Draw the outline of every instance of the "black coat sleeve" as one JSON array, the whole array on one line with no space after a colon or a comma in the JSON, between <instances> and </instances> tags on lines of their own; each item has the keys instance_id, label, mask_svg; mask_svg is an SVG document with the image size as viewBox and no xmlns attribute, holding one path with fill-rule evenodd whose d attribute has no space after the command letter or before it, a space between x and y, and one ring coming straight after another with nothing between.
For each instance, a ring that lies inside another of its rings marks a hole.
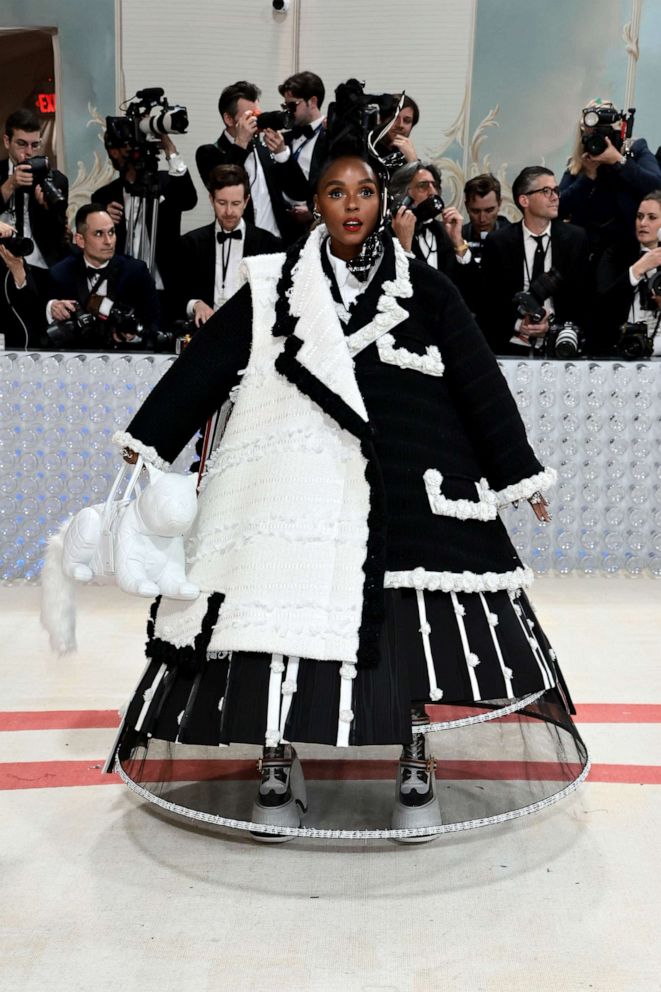
<instances>
[{"instance_id":1,"label":"black coat sleeve","mask_svg":"<svg viewBox=\"0 0 661 992\"><path fill-rule=\"evenodd\" d=\"M127 428L131 437L156 450L162 459L172 462L200 427L226 400L232 387L239 382L239 371L246 367L250 354L252 318L252 306L249 286L244 286L203 326L166 374L154 388Z\"/></svg>"},{"instance_id":2,"label":"black coat sleeve","mask_svg":"<svg viewBox=\"0 0 661 992\"><path fill-rule=\"evenodd\" d=\"M448 386L452 393L458 410L488 480L493 489L499 490L533 476L543 470L528 441L525 428L511 392L490 348L455 287L444 280L444 289L436 303L439 346L444 363Z\"/></svg>"}]
</instances>

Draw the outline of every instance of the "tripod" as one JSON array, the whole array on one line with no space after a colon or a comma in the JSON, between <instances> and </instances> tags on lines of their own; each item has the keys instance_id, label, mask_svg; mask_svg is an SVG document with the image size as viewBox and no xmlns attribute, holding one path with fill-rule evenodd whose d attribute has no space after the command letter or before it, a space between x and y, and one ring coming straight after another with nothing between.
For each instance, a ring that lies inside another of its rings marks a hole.
<instances>
[{"instance_id":1,"label":"tripod","mask_svg":"<svg viewBox=\"0 0 661 992\"><path fill-rule=\"evenodd\" d=\"M136 178L130 189L130 199L126 219L126 254L145 262L152 276L156 276L155 256L158 227L159 195L158 166L159 147L150 143L135 148L132 164L136 173Z\"/></svg>"}]
</instances>

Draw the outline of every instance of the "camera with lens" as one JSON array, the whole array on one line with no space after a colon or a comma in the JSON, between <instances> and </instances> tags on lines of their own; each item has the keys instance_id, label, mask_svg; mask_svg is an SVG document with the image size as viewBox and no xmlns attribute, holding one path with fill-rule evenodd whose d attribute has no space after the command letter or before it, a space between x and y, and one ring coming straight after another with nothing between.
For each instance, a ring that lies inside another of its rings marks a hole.
<instances>
[{"instance_id":1,"label":"camera with lens","mask_svg":"<svg viewBox=\"0 0 661 992\"><path fill-rule=\"evenodd\" d=\"M49 207L54 208L66 206L66 197L56 185L54 177L48 158L44 156L35 156L26 159L25 164L29 165L31 169L33 179L32 190L33 192L36 186L40 186L45 200Z\"/></svg>"},{"instance_id":2,"label":"camera with lens","mask_svg":"<svg viewBox=\"0 0 661 992\"><path fill-rule=\"evenodd\" d=\"M626 140L630 139L633 131L635 108L619 111L610 105L598 106L583 109L583 128L590 128L590 133L582 133L581 140L583 146L588 154L595 157L600 155L608 148L606 138L608 138L616 149L620 150Z\"/></svg>"},{"instance_id":3,"label":"camera with lens","mask_svg":"<svg viewBox=\"0 0 661 992\"><path fill-rule=\"evenodd\" d=\"M335 100L328 106L327 123L328 133L333 135L332 144L337 147L346 139L354 138L358 134L362 136L363 146L367 151L369 134L385 120L394 117L400 99L392 93L369 94L364 92L364 84L353 78L337 86L335 93Z\"/></svg>"},{"instance_id":4,"label":"camera with lens","mask_svg":"<svg viewBox=\"0 0 661 992\"><path fill-rule=\"evenodd\" d=\"M655 297L661 296L661 272L656 272L649 278L644 278L640 281L638 290L639 294L639 299L641 308L646 311L657 312L659 308Z\"/></svg>"},{"instance_id":5,"label":"camera with lens","mask_svg":"<svg viewBox=\"0 0 661 992\"><path fill-rule=\"evenodd\" d=\"M649 335L648 326L644 321L624 323L620 328L620 335L616 346L616 350L619 357L628 360L646 359L652 356L654 348L654 339Z\"/></svg>"},{"instance_id":6,"label":"camera with lens","mask_svg":"<svg viewBox=\"0 0 661 992\"><path fill-rule=\"evenodd\" d=\"M408 209L415 215L417 223L421 224L433 219L446 207L442 198L438 193L415 204L412 197L407 195L400 200L394 202L392 208L393 216L402 206Z\"/></svg>"},{"instance_id":7,"label":"camera with lens","mask_svg":"<svg viewBox=\"0 0 661 992\"><path fill-rule=\"evenodd\" d=\"M95 314L87 313L78 306L68 319L52 322L46 329L49 344L54 348L64 348L71 345L75 346L81 337L86 338L98 333L98 322Z\"/></svg>"},{"instance_id":8,"label":"camera with lens","mask_svg":"<svg viewBox=\"0 0 661 992\"><path fill-rule=\"evenodd\" d=\"M528 291L522 291L515 294L513 298L514 303L520 316L529 318L529 323L538 324L542 322L547 315L543 302L554 294L562 281L562 276L556 269L552 268L548 272L541 274L530 285Z\"/></svg>"},{"instance_id":9,"label":"camera with lens","mask_svg":"<svg viewBox=\"0 0 661 992\"><path fill-rule=\"evenodd\" d=\"M293 116L287 111L264 111L256 114L257 130L262 131L267 129L278 130L290 129L293 125Z\"/></svg>"},{"instance_id":10,"label":"camera with lens","mask_svg":"<svg viewBox=\"0 0 661 992\"><path fill-rule=\"evenodd\" d=\"M106 116L106 126L109 143L114 147L129 146L138 147L146 141L154 143L158 142L162 135L174 133L179 134L185 133L189 122L186 107L179 105L169 105L162 88L155 87L139 90L123 107L126 116L120 117Z\"/></svg>"},{"instance_id":11,"label":"camera with lens","mask_svg":"<svg viewBox=\"0 0 661 992\"><path fill-rule=\"evenodd\" d=\"M568 360L576 357L582 352L582 340L581 333L577 325L571 322L567 322L560 324L552 323L548 333L545 337L544 348L547 357L563 359Z\"/></svg>"},{"instance_id":12,"label":"camera with lens","mask_svg":"<svg viewBox=\"0 0 661 992\"><path fill-rule=\"evenodd\" d=\"M34 250L34 243L30 238L13 235L0 237L0 246L4 246L10 253L16 257L26 257L32 254Z\"/></svg>"},{"instance_id":13,"label":"camera with lens","mask_svg":"<svg viewBox=\"0 0 661 992\"><path fill-rule=\"evenodd\" d=\"M110 337L114 331L118 334L130 335L141 340L145 337L145 330L144 326L139 319L134 308L120 303L113 302L112 306L106 318L102 318L104 329L110 332Z\"/></svg>"},{"instance_id":14,"label":"camera with lens","mask_svg":"<svg viewBox=\"0 0 661 992\"><path fill-rule=\"evenodd\" d=\"M154 335L153 347L156 352L167 352L180 354L198 330L194 320L176 320L172 326L172 330L168 332L159 331Z\"/></svg>"}]
</instances>

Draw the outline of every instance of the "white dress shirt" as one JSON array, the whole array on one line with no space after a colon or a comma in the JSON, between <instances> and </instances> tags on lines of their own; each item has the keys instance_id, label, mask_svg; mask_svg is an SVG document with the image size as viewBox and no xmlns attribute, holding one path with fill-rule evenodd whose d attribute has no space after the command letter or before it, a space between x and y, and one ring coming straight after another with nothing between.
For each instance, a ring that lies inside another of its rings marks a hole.
<instances>
[{"instance_id":1,"label":"white dress shirt","mask_svg":"<svg viewBox=\"0 0 661 992\"><path fill-rule=\"evenodd\" d=\"M284 150L273 156L277 163L284 163L293 155L294 155L306 179L309 179L313 153L323 122L323 117L319 117L316 121L311 122L310 126L316 131L313 136L307 137L303 135L294 138L290 146L286 146ZM291 205L305 205L305 201L295 201L283 193L284 200Z\"/></svg>"},{"instance_id":2,"label":"white dress shirt","mask_svg":"<svg viewBox=\"0 0 661 992\"><path fill-rule=\"evenodd\" d=\"M330 244L330 238L326 242L326 250L341 297L346 311L346 318L340 313L340 319L344 322L348 321L350 308L360 294L365 290L372 280L380 264L381 258L374 264L366 280L362 282L350 271L345 261L332 254Z\"/></svg>"},{"instance_id":3,"label":"white dress shirt","mask_svg":"<svg viewBox=\"0 0 661 992\"><path fill-rule=\"evenodd\" d=\"M534 235L526 226L524 221L522 225L524 245L523 291L528 292L534 263L534 258L538 242L534 239L540 236L544 238L542 245L545 251L544 264L544 272L550 271L552 264L551 226L550 220L546 227L539 235ZM532 339L528 342L522 341L516 333L509 342L527 349L531 347L541 347L543 338ZM548 316L553 312L554 306L552 298L549 297L542 302ZM522 324L522 320L520 317L515 324L515 332L518 332Z\"/></svg>"},{"instance_id":4,"label":"white dress shirt","mask_svg":"<svg viewBox=\"0 0 661 992\"><path fill-rule=\"evenodd\" d=\"M644 322L648 328L648 335L654 335L654 349L653 354L656 356L661 355L661 334L657 332L660 321L660 314L654 311L646 310L641 306L640 294L638 288L644 279L651 280L659 270L657 268L649 270L637 279L633 272L633 265L629 269L629 279L634 290L634 294L628 317L628 323ZM649 251L649 248L641 246L641 255Z\"/></svg>"},{"instance_id":5,"label":"white dress shirt","mask_svg":"<svg viewBox=\"0 0 661 992\"><path fill-rule=\"evenodd\" d=\"M281 234L274 214L264 172L254 142L248 149L248 154L244 166L249 178L254 215L254 225L264 229L281 239ZM235 140L226 129L223 134L231 144L235 144ZM254 141L260 140L256 137Z\"/></svg>"},{"instance_id":6,"label":"white dress shirt","mask_svg":"<svg viewBox=\"0 0 661 992\"><path fill-rule=\"evenodd\" d=\"M217 311L239 288L239 277L238 270L244 254L246 227L245 222L242 218L235 229L241 233L241 239L229 238L222 244L218 243L217 234L223 230L217 220L214 227L215 253L215 271L213 311ZM199 300L191 299L187 305L186 311L188 319L193 317L193 308Z\"/></svg>"}]
</instances>

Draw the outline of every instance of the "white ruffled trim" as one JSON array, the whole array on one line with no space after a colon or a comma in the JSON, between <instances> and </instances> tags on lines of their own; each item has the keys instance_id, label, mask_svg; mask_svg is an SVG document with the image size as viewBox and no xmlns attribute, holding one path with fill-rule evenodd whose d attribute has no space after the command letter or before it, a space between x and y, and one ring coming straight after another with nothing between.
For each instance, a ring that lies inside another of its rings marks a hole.
<instances>
[{"instance_id":1,"label":"white ruffled trim","mask_svg":"<svg viewBox=\"0 0 661 992\"><path fill-rule=\"evenodd\" d=\"M479 574L466 571L462 573L431 571L419 567L412 570L394 571L386 571L384 581L384 588L408 588L423 589L432 591L473 593L506 590L514 591L531 585L535 576L529 567L523 566L511 571L502 573L488 572Z\"/></svg>"},{"instance_id":2,"label":"white ruffled trim","mask_svg":"<svg viewBox=\"0 0 661 992\"><path fill-rule=\"evenodd\" d=\"M495 494L499 505L501 506L524 499L528 498L538 491L543 491L555 485L557 481L557 471L552 468L547 468L533 476L506 487Z\"/></svg>"},{"instance_id":3,"label":"white ruffled trim","mask_svg":"<svg viewBox=\"0 0 661 992\"><path fill-rule=\"evenodd\" d=\"M435 346L428 346L424 355L415 353L401 347L394 348L395 338L390 334L385 334L376 342L379 355L382 362L394 365L404 369L414 370L426 374L439 377L443 375L444 368L439 349Z\"/></svg>"},{"instance_id":4,"label":"white ruffled trim","mask_svg":"<svg viewBox=\"0 0 661 992\"><path fill-rule=\"evenodd\" d=\"M478 495L478 501L473 501L466 499L451 499L442 494L441 489L443 481L443 475L436 469L427 469L423 477L428 498L431 509L434 514L465 520L473 519L485 522L496 519L498 512L498 503L496 495L490 488L486 479L482 479L475 483Z\"/></svg>"},{"instance_id":5,"label":"white ruffled trim","mask_svg":"<svg viewBox=\"0 0 661 992\"><path fill-rule=\"evenodd\" d=\"M121 448L129 448L133 451L142 456L146 462L161 470L166 470L170 467L170 463L161 458L154 447L146 445L127 432L123 431L116 431L111 438L112 442Z\"/></svg>"}]
</instances>

